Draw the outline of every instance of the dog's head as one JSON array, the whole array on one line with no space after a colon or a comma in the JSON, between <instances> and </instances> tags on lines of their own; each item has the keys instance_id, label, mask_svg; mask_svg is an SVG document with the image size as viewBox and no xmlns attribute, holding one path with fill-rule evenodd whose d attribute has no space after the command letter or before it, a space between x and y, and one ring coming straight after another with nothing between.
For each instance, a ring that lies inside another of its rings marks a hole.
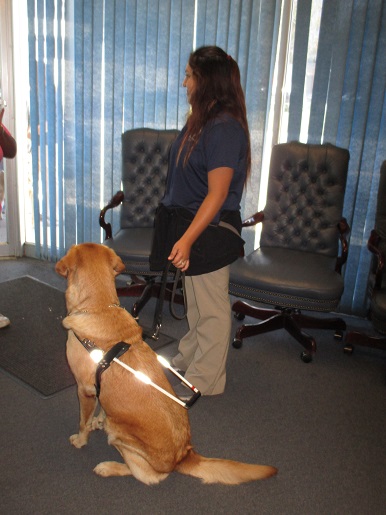
<instances>
[{"instance_id":1,"label":"dog's head","mask_svg":"<svg viewBox=\"0 0 386 515\"><path fill-rule=\"evenodd\" d=\"M118 302L116 291L115 279L118 274L124 271L125 266L120 258L113 250L103 244L84 243L70 247L68 252L56 265L55 269L57 273L67 279L66 301L68 310L71 311L76 308L81 309L85 309L91 306L95 307L106 302L114 303Z\"/></svg>"},{"instance_id":2,"label":"dog's head","mask_svg":"<svg viewBox=\"0 0 386 515\"><path fill-rule=\"evenodd\" d=\"M124 271L125 267L120 257L110 248L101 244L87 243L82 243L84 244L73 245L62 259L58 261L55 267L56 272L67 279L71 273L86 267L90 273L90 269L102 269L108 266L115 276Z\"/></svg>"}]
</instances>

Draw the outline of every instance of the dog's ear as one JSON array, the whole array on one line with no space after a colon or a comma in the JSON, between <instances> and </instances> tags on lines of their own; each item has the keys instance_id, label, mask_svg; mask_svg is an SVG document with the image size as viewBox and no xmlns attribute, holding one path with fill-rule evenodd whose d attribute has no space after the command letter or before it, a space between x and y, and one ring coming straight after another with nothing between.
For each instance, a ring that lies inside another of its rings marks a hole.
<instances>
[{"instance_id":1,"label":"dog's ear","mask_svg":"<svg viewBox=\"0 0 386 515\"><path fill-rule=\"evenodd\" d=\"M116 273L116 275L118 275L124 271L126 267L125 266L123 262L119 256L116 256L115 263L114 261L113 268Z\"/></svg>"},{"instance_id":2,"label":"dog's ear","mask_svg":"<svg viewBox=\"0 0 386 515\"><path fill-rule=\"evenodd\" d=\"M60 275L66 278L67 278L69 270L70 270L72 260L70 256L74 247L74 245L73 245L64 257L57 262L55 266L55 271Z\"/></svg>"},{"instance_id":3,"label":"dog's ear","mask_svg":"<svg viewBox=\"0 0 386 515\"><path fill-rule=\"evenodd\" d=\"M112 265L113 270L115 271L116 275L118 275L124 271L126 267L125 266L121 258L117 255L113 249L110 249L111 253Z\"/></svg>"}]
</instances>

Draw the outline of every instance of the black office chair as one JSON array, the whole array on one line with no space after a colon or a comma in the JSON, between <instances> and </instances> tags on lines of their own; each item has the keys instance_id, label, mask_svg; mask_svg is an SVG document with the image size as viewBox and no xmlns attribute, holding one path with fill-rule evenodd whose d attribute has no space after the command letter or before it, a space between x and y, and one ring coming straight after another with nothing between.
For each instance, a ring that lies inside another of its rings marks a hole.
<instances>
[{"instance_id":1,"label":"black office chair","mask_svg":"<svg viewBox=\"0 0 386 515\"><path fill-rule=\"evenodd\" d=\"M100 225L105 231L105 244L113 249L122 259L126 267L125 273L131 276L126 286L117 288L118 296L137 297L131 311L133 316L138 317L141 310L152 296L159 298L161 287L160 277L162 272L149 271L149 259L152 240L155 211L164 193L168 168L168 162L170 147L179 132L178 130L159 130L143 128L130 130L122 134L122 191L118 191L106 206L101 210L99 220ZM120 227L117 233L113 235L111 225L105 221L106 211L121 205L120 216ZM152 331L152 337L157 338L160 325L161 313L159 309L155 316ZM172 287L168 285L165 294L165 298L170 298ZM175 302L183 303L182 295L176 295Z\"/></svg>"},{"instance_id":2,"label":"black office chair","mask_svg":"<svg viewBox=\"0 0 386 515\"><path fill-rule=\"evenodd\" d=\"M230 292L234 296L273 306L269 309L252 305L244 301L237 300L232 307L237 319L243 319L246 315L262 320L259 324L244 324L238 328L233 343L233 347L240 348L244 338L279 329L286 329L305 349L301 355L303 361L310 362L316 350L315 338L302 330L313 328L334 330L336 337L341 339L346 326L344 320L338 317L323 318L302 314L301 310L324 312L331 312L337 309L344 287L341 271L347 258L348 246L346 238L349 228L342 214L349 158L349 151L329 144L315 145L292 142L273 146L268 181L267 201L264 210L244 222L244 227L262 223L260 247L231 265Z\"/></svg>"},{"instance_id":3,"label":"black office chair","mask_svg":"<svg viewBox=\"0 0 386 515\"><path fill-rule=\"evenodd\" d=\"M357 331L350 331L346 334L344 352L351 354L354 349L354 345L379 349L386 350L386 276L385 271L386 245L386 160L381 164L374 229L371 232L367 246L370 252L373 254L372 265L370 272L368 288L369 296L369 317L375 330L380 335L373 335L367 334Z\"/></svg>"}]
</instances>

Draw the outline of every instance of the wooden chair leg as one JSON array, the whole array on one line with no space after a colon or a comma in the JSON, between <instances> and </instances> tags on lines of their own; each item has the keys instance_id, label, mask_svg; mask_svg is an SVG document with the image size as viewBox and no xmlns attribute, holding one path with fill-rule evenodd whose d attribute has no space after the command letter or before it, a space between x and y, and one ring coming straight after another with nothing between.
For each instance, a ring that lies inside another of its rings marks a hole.
<instances>
[{"instance_id":1,"label":"wooden chair leg","mask_svg":"<svg viewBox=\"0 0 386 515\"><path fill-rule=\"evenodd\" d=\"M352 353L354 349L354 345L382 350L386 350L386 337L380 337L368 335L357 331L351 331L346 334L344 345L344 352L348 354Z\"/></svg>"}]
</instances>

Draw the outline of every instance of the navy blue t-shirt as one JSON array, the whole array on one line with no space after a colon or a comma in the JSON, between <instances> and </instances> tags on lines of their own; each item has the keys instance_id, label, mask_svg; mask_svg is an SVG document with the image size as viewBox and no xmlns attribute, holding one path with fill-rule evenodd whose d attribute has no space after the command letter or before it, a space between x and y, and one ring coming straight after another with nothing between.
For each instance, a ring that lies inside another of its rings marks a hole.
<instances>
[{"instance_id":1,"label":"navy blue t-shirt","mask_svg":"<svg viewBox=\"0 0 386 515\"><path fill-rule=\"evenodd\" d=\"M197 144L192 152L185 167L184 164L185 148L181 153L177 164L177 159L181 141L186 131L186 125L182 130L172 146L170 155L169 168L166 187L166 192L162 202L166 207L183 207L195 214L201 205L208 192L208 172L220 167L227 167L232 168L234 172L227 197L220 211L212 222L218 222L220 212L224 210L239 210L246 174L247 140L244 130L238 121L228 114L221 114L216 118L208 122L204 128Z\"/></svg>"}]
</instances>

